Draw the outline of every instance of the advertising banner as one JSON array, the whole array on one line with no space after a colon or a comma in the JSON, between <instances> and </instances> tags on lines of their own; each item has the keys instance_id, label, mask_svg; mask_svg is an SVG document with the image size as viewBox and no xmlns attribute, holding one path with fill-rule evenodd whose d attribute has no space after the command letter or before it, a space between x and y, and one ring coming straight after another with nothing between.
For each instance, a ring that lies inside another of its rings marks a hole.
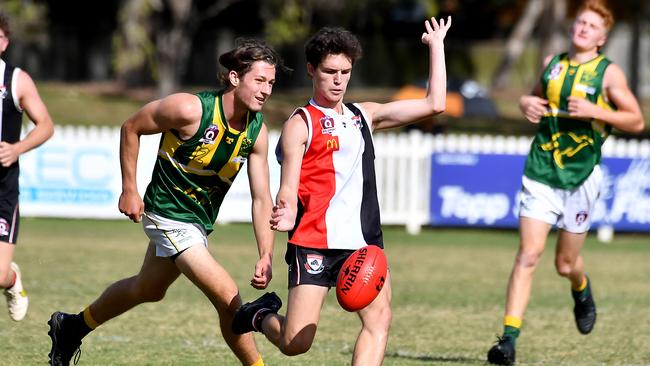
<instances>
[{"instance_id":1,"label":"advertising banner","mask_svg":"<svg viewBox=\"0 0 650 366\"><path fill-rule=\"evenodd\" d=\"M502 228L514 228L518 226L519 197L521 186L521 179L526 157L522 155L466 153L433 153L432 157L430 211L430 224L434 226L478 226ZM594 227L607 223L612 225L616 231L650 231L650 159L604 158L601 166L604 174L601 196L593 213Z\"/></svg>"},{"instance_id":2,"label":"advertising banner","mask_svg":"<svg viewBox=\"0 0 650 366\"><path fill-rule=\"evenodd\" d=\"M127 218L118 210L118 202L122 189L119 149L119 129L87 129L83 128L67 129L58 129L52 139L41 146L20 157L20 209L23 216L75 218L122 219ZM221 207L217 222L251 222L251 198L248 179L245 166L234 182ZM137 168L138 191L143 196L150 181L160 140L160 134L141 136ZM269 165L273 198L278 189L280 178L280 168L270 148L269 155ZM269 138L274 147L278 138L278 133L270 133Z\"/></svg>"}]
</instances>

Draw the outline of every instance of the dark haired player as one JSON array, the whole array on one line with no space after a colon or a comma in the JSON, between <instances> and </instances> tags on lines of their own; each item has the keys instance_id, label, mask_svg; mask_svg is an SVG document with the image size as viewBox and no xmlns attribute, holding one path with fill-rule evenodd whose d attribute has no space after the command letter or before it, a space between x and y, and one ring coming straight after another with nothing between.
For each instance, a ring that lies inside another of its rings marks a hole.
<instances>
[{"instance_id":1,"label":"dark haired player","mask_svg":"<svg viewBox=\"0 0 650 366\"><path fill-rule=\"evenodd\" d=\"M233 327L236 333L260 331L286 355L297 355L307 352L314 340L322 306L329 289L335 285L338 272L345 259L355 250L367 245L383 246L374 170L373 131L405 125L442 112L446 102L446 76L443 40L450 26L450 20L438 22L432 17L420 39L429 49L429 87L425 98L387 103L343 103L354 62L361 57L362 50L357 38L348 31L338 28L323 28L306 43L307 71L313 82L313 96L307 105L298 109L284 125L279 146L282 167L281 182L271 223L274 230L290 231L285 259L289 267L289 288L286 316L276 314L282 302L274 293L267 293L259 299L243 306L237 313ZM383 289L372 303L358 312L362 324L352 358L352 365L379 365L383 361L392 316L390 307L391 291L389 275Z\"/></svg>"}]
</instances>

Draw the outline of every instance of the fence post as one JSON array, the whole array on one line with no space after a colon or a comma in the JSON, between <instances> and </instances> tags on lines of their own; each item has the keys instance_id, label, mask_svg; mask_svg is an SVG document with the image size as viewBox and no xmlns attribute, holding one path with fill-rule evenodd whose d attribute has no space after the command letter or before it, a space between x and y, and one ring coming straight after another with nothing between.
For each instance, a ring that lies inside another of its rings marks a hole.
<instances>
[{"instance_id":1,"label":"fence post","mask_svg":"<svg viewBox=\"0 0 650 366\"><path fill-rule=\"evenodd\" d=\"M410 153L407 154L409 167L407 174L409 174L407 211L406 220L406 229L409 234L416 235L420 233L422 224L422 216L419 210L419 203L422 198L421 185L423 172L419 168L420 162L423 156L422 143L422 132L416 130L412 130L409 134L409 147Z\"/></svg>"}]
</instances>

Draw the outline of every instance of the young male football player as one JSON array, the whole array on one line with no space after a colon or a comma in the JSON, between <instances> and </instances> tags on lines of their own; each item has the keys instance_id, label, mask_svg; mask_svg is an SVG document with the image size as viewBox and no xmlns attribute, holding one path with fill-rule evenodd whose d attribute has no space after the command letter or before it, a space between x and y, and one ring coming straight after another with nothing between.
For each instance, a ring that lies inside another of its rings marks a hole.
<instances>
[{"instance_id":1,"label":"young male football player","mask_svg":"<svg viewBox=\"0 0 650 366\"><path fill-rule=\"evenodd\" d=\"M222 201L246 160L252 198L253 226L260 256L251 283L256 288L265 289L271 279L273 232L267 225L273 205L269 187L268 153L268 137L261 110L272 93L277 68L283 66L280 57L268 46L259 40L247 40L239 43L236 48L220 56L219 61L227 71L220 76L226 89L195 94L179 93L148 103L122 125L120 149L123 190L119 200L119 210L135 222L142 221L149 243L140 272L134 276L113 283L91 304L78 314L54 313L49 321L52 346L49 356L52 366L66 366L80 346L82 338L100 325L142 303L162 300L169 286L183 273L209 298L219 315L222 336L242 365L263 365L252 336L233 334L230 327L234 313L241 303L237 286L228 273L209 253L207 235L211 233ZM140 135L162 133L158 155L151 180L143 200L137 192L136 171Z\"/></svg>"},{"instance_id":2,"label":"young male football player","mask_svg":"<svg viewBox=\"0 0 650 366\"><path fill-rule=\"evenodd\" d=\"M580 253L589 229L602 178L600 167L601 147L613 127L628 132L640 132L645 126L637 100L629 89L623 71L599 52L613 24L611 12L597 1L587 1L579 10L571 31L571 47L570 52L547 57L541 78L530 95L521 96L520 107L526 119L539 125L525 165L520 215L520 245L508 284L503 335L488 353L488 361L493 364L512 365L515 361L515 348L525 310L530 296L533 273L543 252L550 229L555 224L559 230L555 258L557 273L570 281L576 325L581 334L590 334L596 321L596 309L590 279L585 275L584 262Z\"/></svg>"},{"instance_id":3,"label":"young male football player","mask_svg":"<svg viewBox=\"0 0 650 366\"><path fill-rule=\"evenodd\" d=\"M427 21L421 40L429 49L429 86L425 98L387 103L343 103L354 63L362 54L361 46L354 35L342 28L322 28L306 44L307 71L313 82L313 96L307 105L298 109L284 125L279 145L282 169L281 182L271 223L274 230L290 231L285 259L289 267L289 287L287 311L284 316L276 314L282 303L274 293L268 293L237 311L233 325L235 333L241 334L255 330L261 332L286 355L298 355L308 351L314 340L322 306L329 289L334 286L341 265L353 251L367 245L383 246L374 169L373 131L402 126L442 112L446 102L446 74L443 40L452 22L433 19ZM392 315L390 306L391 294L390 275L373 303L358 312L362 324L352 358L352 365L380 365L383 359Z\"/></svg>"}]
</instances>

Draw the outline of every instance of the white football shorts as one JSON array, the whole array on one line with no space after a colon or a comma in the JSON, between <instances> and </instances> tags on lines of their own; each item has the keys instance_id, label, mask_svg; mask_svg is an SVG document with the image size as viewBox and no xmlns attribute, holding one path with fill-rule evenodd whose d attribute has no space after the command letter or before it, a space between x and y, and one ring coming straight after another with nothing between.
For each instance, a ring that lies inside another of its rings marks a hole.
<instances>
[{"instance_id":1,"label":"white football shorts","mask_svg":"<svg viewBox=\"0 0 650 366\"><path fill-rule=\"evenodd\" d=\"M523 176L522 181L522 190L519 216L532 218L546 222L559 228L572 233L586 233L590 228L595 205L599 196L603 175L599 165L596 165L587 180L577 188L570 190L555 188Z\"/></svg>"},{"instance_id":2,"label":"white football shorts","mask_svg":"<svg viewBox=\"0 0 650 366\"><path fill-rule=\"evenodd\" d=\"M150 212L145 212L142 220L144 231L156 248L156 256L163 257L168 257L173 256L194 245L201 245L208 246L207 234L204 229L200 225L193 223L189 223L172 220Z\"/></svg>"}]
</instances>

